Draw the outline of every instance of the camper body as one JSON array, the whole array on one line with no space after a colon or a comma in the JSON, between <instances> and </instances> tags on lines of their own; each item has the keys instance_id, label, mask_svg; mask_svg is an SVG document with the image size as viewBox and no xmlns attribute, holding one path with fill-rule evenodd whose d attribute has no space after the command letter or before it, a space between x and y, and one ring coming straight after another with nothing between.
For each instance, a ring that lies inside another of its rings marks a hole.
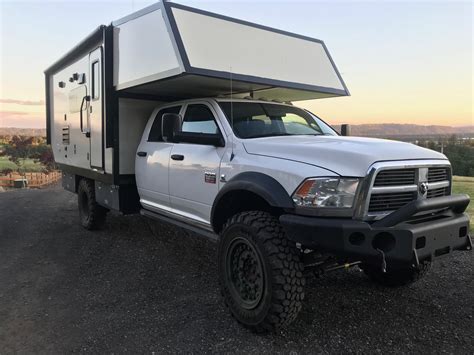
<instances>
[{"instance_id":1,"label":"camper body","mask_svg":"<svg viewBox=\"0 0 474 355\"><path fill-rule=\"evenodd\" d=\"M409 144L384 140L341 136L317 116L290 103L296 101L350 95L323 41L297 35L171 3L159 3L98 29L46 71L47 133L56 161L63 171L63 186L77 195L81 222L88 229L99 228L108 210L136 213L183 227L219 242L219 278L226 303L238 321L257 331L274 330L290 323L298 315L304 295L304 271L322 272L357 265L376 282L391 286L407 285L424 274L432 261L455 250L470 250L469 220L464 211L469 201L468 195L451 195L451 165L444 155Z\"/></svg>"}]
</instances>

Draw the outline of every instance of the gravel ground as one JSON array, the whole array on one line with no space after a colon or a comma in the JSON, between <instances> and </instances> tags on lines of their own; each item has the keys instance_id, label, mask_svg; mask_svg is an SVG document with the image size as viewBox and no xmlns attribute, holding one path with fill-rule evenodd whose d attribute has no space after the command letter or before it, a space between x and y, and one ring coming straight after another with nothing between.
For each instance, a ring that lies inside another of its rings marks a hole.
<instances>
[{"instance_id":1,"label":"gravel ground","mask_svg":"<svg viewBox=\"0 0 474 355\"><path fill-rule=\"evenodd\" d=\"M216 352L291 353L468 353L474 352L474 253L459 252L436 263L429 274L417 284L401 289L383 289L372 284L356 269L331 273L309 281L303 310L294 325L278 334L258 336L240 327L227 312L220 297L216 276L216 245L179 229L147 220L139 216L123 217L111 214L104 230L96 232L85 231L78 224L76 196L55 187L50 189L9 191L0 194L0 353L129 352Z\"/></svg>"}]
</instances>

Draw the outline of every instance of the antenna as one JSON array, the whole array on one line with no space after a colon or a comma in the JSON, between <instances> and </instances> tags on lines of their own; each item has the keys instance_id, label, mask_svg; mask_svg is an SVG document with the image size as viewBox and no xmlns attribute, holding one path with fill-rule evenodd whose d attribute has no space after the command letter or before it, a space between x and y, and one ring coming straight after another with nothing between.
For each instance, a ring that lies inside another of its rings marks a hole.
<instances>
[{"instance_id":1,"label":"antenna","mask_svg":"<svg viewBox=\"0 0 474 355\"><path fill-rule=\"evenodd\" d=\"M232 66L230 66L230 99L231 113L230 117L231 131L231 152L230 161L232 161L235 155L234 154L234 144L233 140L234 130L234 126L233 107L233 81Z\"/></svg>"}]
</instances>

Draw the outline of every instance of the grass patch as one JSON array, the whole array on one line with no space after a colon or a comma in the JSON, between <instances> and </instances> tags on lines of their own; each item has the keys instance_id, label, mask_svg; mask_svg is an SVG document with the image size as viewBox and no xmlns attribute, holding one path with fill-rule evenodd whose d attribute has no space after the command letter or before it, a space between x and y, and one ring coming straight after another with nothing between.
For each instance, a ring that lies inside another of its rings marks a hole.
<instances>
[{"instance_id":1,"label":"grass patch","mask_svg":"<svg viewBox=\"0 0 474 355\"><path fill-rule=\"evenodd\" d=\"M467 194L471 197L471 201L466 211L470 217L470 228L471 236L474 232L474 204L472 200L474 197L474 177L465 177L453 176L453 194Z\"/></svg>"},{"instance_id":2,"label":"grass patch","mask_svg":"<svg viewBox=\"0 0 474 355\"><path fill-rule=\"evenodd\" d=\"M21 166L24 171L29 172L40 172L44 170L44 166L40 163L36 163L34 160L30 159L23 159L25 160L21 160Z\"/></svg>"},{"instance_id":3,"label":"grass patch","mask_svg":"<svg viewBox=\"0 0 474 355\"><path fill-rule=\"evenodd\" d=\"M16 164L8 160L8 157L2 156L0 156L0 171L4 170L5 169L10 169L15 170L19 167Z\"/></svg>"},{"instance_id":4,"label":"grass patch","mask_svg":"<svg viewBox=\"0 0 474 355\"><path fill-rule=\"evenodd\" d=\"M470 182L474 183L474 177L466 176L453 176L453 181L456 182Z\"/></svg>"},{"instance_id":5,"label":"grass patch","mask_svg":"<svg viewBox=\"0 0 474 355\"><path fill-rule=\"evenodd\" d=\"M41 163L37 163L32 159L20 159L21 164L20 165L21 171L24 172L39 172L43 171L44 167ZM0 156L0 171L4 170L5 169L10 169L14 171L18 170L19 166L9 160L7 156Z\"/></svg>"}]
</instances>

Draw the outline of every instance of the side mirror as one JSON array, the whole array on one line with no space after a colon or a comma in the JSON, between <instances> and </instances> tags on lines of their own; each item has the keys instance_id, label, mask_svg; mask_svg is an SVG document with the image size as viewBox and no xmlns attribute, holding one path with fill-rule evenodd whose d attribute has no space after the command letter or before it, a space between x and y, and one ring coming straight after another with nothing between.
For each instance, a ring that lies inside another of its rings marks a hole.
<instances>
[{"instance_id":1,"label":"side mirror","mask_svg":"<svg viewBox=\"0 0 474 355\"><path fill-rule=\"evenodd\" d=\"M218 147L225 147L225 142L223 138L220 134L197 133L191 132L180 132L175 134L174 139L177 143L188 143L195 144L208 145Z\"/></svg>"},{"instance_id":2,"label":"side mirror","mask_svg":"<svg viewBox=\"0 0 474 355\"><path fill-rule=\"evenodd\" d=\"M350 136L351 134L351 128L349 124L342 124L341 127L341 135L344 136Z\"/></svg>"},{"instance_id":3,"label":"side mirror","mask_svg":"<svg viewBox=\"0 0 474 355\"><path fill-rule=\"evenodd\" d=\"M181 117L179 114L171 113L165 113L162 117L162 132L163 140L167 142L173 141L175 136L180 130L181 121Z\"/></svg>"}]
</instances>

